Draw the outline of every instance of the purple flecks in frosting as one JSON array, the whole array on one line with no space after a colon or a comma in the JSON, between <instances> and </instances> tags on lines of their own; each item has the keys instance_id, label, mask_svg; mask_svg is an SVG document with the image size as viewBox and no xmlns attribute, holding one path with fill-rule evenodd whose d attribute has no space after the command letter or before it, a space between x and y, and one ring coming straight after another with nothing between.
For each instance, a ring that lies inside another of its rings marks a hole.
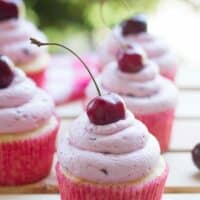
<instances>
[{"instance_id":1,"label":"purple flecks in frosting","mask_svg":"<svg viewBox=\"0 0 200 200\"><path fill-rule=\"evenodd\" d=\"M0 133L6 134L7 133L19 133L33 130L39 128L45 124L48 121L52 115L54 111L54 104L50 97L44 92L40 89L36 87L34 83L24 75L22 71L16 68L14 69L15 75L13 82L6 88L0 90Z\"/></svg>"},{"instance_id":2,"label":"purple flecks in frosting","mask_svg":"<svg viewBox=\"0 0 200 200\"><path fill-rule=\"evenodd\" d=\"M127 110L126 118L117 122L108 125L100 126L92 124L85 113L77 119L71 126L68 137L67 134L60 138L58 146L58 159L63 169L75 176L79 178L99 183L118 183L135 180L147 176L157 165L160 159L160 152L159 145L155 138L149 134L147 129L142 123L135 119L133 115ZM90 140L91 136L97 138L96 140ZM128 140L122 140L125 136Z\"/></svg>"}]
</instances>

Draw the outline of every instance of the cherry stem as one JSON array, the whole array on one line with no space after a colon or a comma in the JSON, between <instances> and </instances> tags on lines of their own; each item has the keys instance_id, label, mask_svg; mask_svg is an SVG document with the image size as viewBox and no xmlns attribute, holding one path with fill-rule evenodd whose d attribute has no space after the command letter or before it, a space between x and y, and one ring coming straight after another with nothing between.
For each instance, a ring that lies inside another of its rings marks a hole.
<instances>
[{"instance_id":1,"label":"cherry stem","mask_svg":"<svg viewBox=\"0 0 200 200\"><path fill-rule=\"evenodd\" d=\"M77 58L79 59L79 60L83 65L89 74L92 79L95 86L97 90L99 96L101 96L101 92L99 87L94 77L89 68L85 63L81 57L71 49L61 44L55 43L45 43L38 40L34 38L30 38L31 43L37 45L38 47L45 46L57 46L61 47L65 49L71 53Z\"/></svg>"}]
</instances>

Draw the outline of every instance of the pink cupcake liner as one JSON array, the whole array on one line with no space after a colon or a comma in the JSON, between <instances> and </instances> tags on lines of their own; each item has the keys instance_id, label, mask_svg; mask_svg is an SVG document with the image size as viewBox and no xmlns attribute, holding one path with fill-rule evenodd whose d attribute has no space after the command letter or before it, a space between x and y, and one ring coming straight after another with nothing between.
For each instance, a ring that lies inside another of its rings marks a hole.
<instances>
[{"instance_id":1,"label":"pink cupcake liner","mask_svg":"<svg viewBox=\"0 0 200 200\"><path fill-rule=\"evenodd\" d=\"M42 70L41 70L37 72L31 73L27 73L27 76L33 80L37 85L39 87L43 87L45 83L45 71L47 70L44 69Z\"/></svg>"},{"instance_id":2,"label":"pink cupcake liner","mask_svg":"<svg viewBox=\"0 0 200 200\"><path fill-rule=\"evenodd\" d=\"M22 185L36 182L47 176L50 172L54 154L55 150L55 141L59 126L59 123L57 123L56 127L51 131L37 137L33 138L3 143L0 142L0 185L3 186Z\"/></svg>"},{"instance_id":3,"label":"pink cupcake liner","mask_svg":"<svg viewBox=\"0 0 200 200\"><path fill-rule=\"evenodd\" d=\"M151 133L156 137L160 144L160 147L162 152L166 152L169 148L170 141L172 132L174 117L175 109L171 109L164 112L155 113L151 114L147 114L143 115L135 114L135 117L139 120L143 122L147 127L150 133Z\"/></svg>"},{"instance_id":4,"label":"pink cupcake liner","mask_svg":"<svg viewBox=\"0 0 200 200\"><path fill-rule=\"evenodd\" d=\"M64 175L63 174L60 169L59 163L58 165L57 163L56 170L58 179L60 194L61 192L61 200L161 200L165 185L166 180L168 173L168 167L166 167L166 168L162 175L147 183L136 185L126 184L122 185L110 185L106 186L95 184L83 182L79 182L72 180Z\"/></svg>"}]
</instances>

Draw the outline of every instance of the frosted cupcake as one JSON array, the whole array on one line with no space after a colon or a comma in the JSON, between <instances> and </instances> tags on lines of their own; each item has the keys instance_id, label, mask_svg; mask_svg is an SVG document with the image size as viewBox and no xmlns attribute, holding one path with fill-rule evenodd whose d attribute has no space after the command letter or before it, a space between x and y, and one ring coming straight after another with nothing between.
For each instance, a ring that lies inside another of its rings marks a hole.
<instances>
[{"instance_id":1,"label":"frosted cupcake","mask_svg":"<svg viewBox=\"0 0 200 200\"><path fill-rule=\"evenodd\" d=\"M4 56L0 56L0 61L0 138L0 186L6 186L27 184L35 182L47 176L50 171L55 148L55 140L59 125L59 123L54 113L54 106L53 102L49 96L39 88L37 88L34 82L26 77L23 71L18 68L13 68L13 63Z\"/></svg>"},{"instance_id":2,"label":"frosted cupcake","mask_svg":"<svg viewBox=\"0 0 200 200\"><path fill-rule=\"evenodd\" d=\"M43 85L45 69L47 65L49 60L49 56L46 48L40 49L30 44L29 39L31 37L35 37L44 41L47 40L44 34L37 29L32 23L24 19L23 13L24 9L23 8L23 4L22 0L1 0L0 3L0 54L8 56L15 64L17 66L20 68L41 87Z\"/></svg>"},{"instance_id":3,"label":"frosted cupcake","mask_svg":"<svg viewBox=\"0 0 200 200\"><path fill-rule=\"evenodd\" d=\"M141 49L129 47L123 50L118 56L118 60L110 63L106 66L104 70L98 79L99 84L104 93L108 92L114 92L119 94L124 100L129 110L140 120L147 126L149 130L159 141L162 152L168 150L171 135L177 98L177 90L173 84L168 80L159 75L159 73L157 65L147 59ZM95 90L91 84L88 88L86 92L87 99L93 98L96 94Z\"/></svg>"},{"instance_id":4,"label":"frosted cupcake","mask_svg":"<svg viewBox=\"0 0 200 200\"><path fill-rule=\"evenodd\" d=\"M177 65L175 57L169 49L166 43L161 39L155 36L148 32L147 27L147 21L145 15L137 15L133 17L124 21L119 25L114 28L112 34L108 37L100 51L100 58L103 65L104 65L113 60L116 56L118 51L121 47L121 45L129 45L133 43L140 45L145 51L148 57L153 61L159 66L161 75L171 80L174 80L176 75L177 69Z\"/></svg>"},{"instance_id":5,"label":"frosted cupcake","mask_svg":"<svg viewBox=\"0 0 200 200\"><path fill-rule=\"evenodd\" d=\"M87 113L83 113L72 125L68 133L60 136L57 149L58 157L58 161L56 169L61 197L62 200L85 200L89 199L104 200L122 200L126 199L143 200L161 200L162 195L168 173L168 168L160 155L160 149L157 140L151 135L143 124L134 118L134 115L129 111L126 108L122 98L115 94L102 95L102 92L90 70L81 58L72 50L58 43L54 43L53 45L61 47L69 51L77 57L89 73L99 96L91 100L87 106ZM38 46L50 45L32 38L31 42Z\"/></svg>"},{"instance_id":6,"label":"frosted cupcake","mask_svg":"<svg viewBox=\"0 0 200 200\"><path fill-rule=\"evenodd\" d=\"M160 149L157 140L150 134L145 126L141 122L134 118L134 116L125 106L122 99L118 95L112 94L94 98L87 106L87 113L83 113L72 125L68 132L59 139L58 148L58 163L56 168L61 196L61 200L84 200L88 199L103 200L123 200L127 199L142 200L161 200L162 195L168 173L168 169L164 160L160 155Z\"/></svg>"}]
</instances>

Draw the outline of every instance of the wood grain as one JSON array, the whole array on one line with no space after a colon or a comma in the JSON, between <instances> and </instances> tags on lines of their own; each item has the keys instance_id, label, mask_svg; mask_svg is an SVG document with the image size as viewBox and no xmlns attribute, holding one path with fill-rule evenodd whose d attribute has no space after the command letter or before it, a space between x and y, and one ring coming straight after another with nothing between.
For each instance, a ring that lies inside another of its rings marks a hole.
<instances>
[{"instance_id":1,"label":"wood grain","mask_svg":"<svg viewBox=\"0 0 200 200\"><path fill-rule=\"evenodd\" d=\"M193 119L200 118L200 108L199 104L200 100L200 92L199 92L192 90L187 90L189 91L184 90L179 92L179 99L177 107L176 117L179 118L186 118Z\"/></svg>"},{"instance_id":2,"label":"wood grain","mask_svg":"<svg viewBox=\"0 0 200 200\"><path fill-rule=\"evenodd\" d=\"M0 200L60 200L60 195L2 195L1 197L0 195ZM175 194L171 195L171 194L169 195L165 195L163 196L163 200L199 200L200 198L200 194Z\"/></svg>"},{"instance_id":3,"label":"wood grain","mask_svg":"<svg viewBox=\"0 0 200 200\"><path fill-rule=\"evenodd\" d=\"M176 81L177 84L180 89L190 90L190 89L194 90L195 89L200 89L200 68L198 67L191 67L185 66L187 67L181 67L181 68L178 73L178 75Z\"/></svg>"},{"instance_id":4,"label":"wood grain","mask_svg":"<svg viewBox=\"0 0 200 200\"><path fill-rule=\"evenodd\" d=\"M193 119L195 120L187 119L176 119L175 121L173 130L172 135L170 147L170 151L176 152L185 151L191 151L192 148L199 142L200 142L200 119Z\"/></svg>"},{"instance_id":5,"label":"wood grain","mask_svg":"<svg viewBox=\"0 0 200 200\"><path fill-rule=\"evenodd\" d=\"M199 171L194 165L191 158L191 154L189 153L166 153L164 156L170 168L170 171L166 186L166 192L171 193L200 193L200 175Z\"/></svg>"}]
</instances>

